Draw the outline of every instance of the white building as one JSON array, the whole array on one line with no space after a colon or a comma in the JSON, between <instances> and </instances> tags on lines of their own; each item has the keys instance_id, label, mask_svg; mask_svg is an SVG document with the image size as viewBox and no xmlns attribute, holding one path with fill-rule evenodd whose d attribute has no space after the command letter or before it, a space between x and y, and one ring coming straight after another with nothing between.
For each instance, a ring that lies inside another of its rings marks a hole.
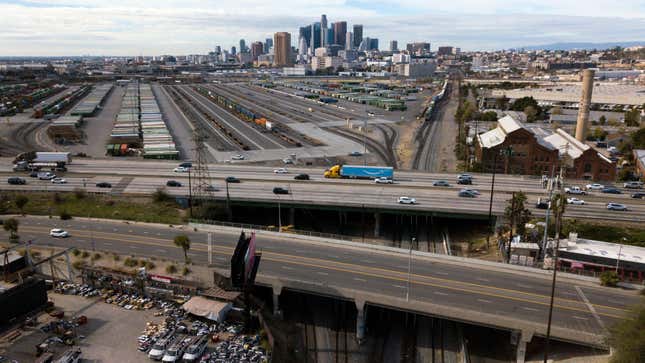
<instances>
[{"instance_id":1,"label":"white building","mask_svg":"<svg viewBox=\"0 0 645 363\"><path fill-rule=\"evenodd\" d=\"M312 58L311 67L313 71L322 70L329 68L337 69L339 67L343 65L343 59L339 57L329 57L331 56L319 57L317 56Z\"/></svg>"}]
</instances>

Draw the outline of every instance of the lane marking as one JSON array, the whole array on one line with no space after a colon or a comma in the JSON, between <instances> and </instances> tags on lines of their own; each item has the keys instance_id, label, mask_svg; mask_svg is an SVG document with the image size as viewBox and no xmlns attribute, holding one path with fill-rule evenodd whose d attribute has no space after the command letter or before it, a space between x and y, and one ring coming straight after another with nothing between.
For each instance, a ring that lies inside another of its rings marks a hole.
<instances>
[{"instance_id":1,"label":"lane marking","mask_svg":"<svg viewBox=\"0 0 645 363\"><path fill-rule=\"evenodd\" d=\"M109 246L113 246L113 244L109 242L103 242L104 245Z\"/></svg>"},{"instance_id":2,"label":"lane marking","mask_svg":"<svg viewBox=\"0 0 645 363\"><path fill-rule=\"evenodd\" d=\"M541 310L529 307L523 307L521 308L525 310L537 312Z\"/></svg>"},{"instance_id":3,"label":"lane marking","mask_svg":"<svg viewBox=\"0 0 645 363\"><path fill-rule=\"evenodd\" d=\"M168 251L164 249L157 249L154 251L162 253L166 253Z\"/></svg>"},{"instance_id":4,"label":"lane marking","mask_svg":"<svg viewBox=\"0 0 645 363\"><path fill-rule=\"evenodd\" d=\"M432 292L437 295L446 296L450 295L450 294L442 292L436 291Z\"/></svg>"},{"instance_id":5,"label":"lane marking","mask_svg":"<svg viewBox=\"0 0 645 363\"><path fill-rule=\"evenodd\" d=\"M576 285L574 285L575 288L577 292L581 299L582 299L589 309L589 310L601 328L605 331L606 331L606 329L605 325L600 318L594 307L589 301L584 293L580 287Z\"/></svg>"},{"instance_id":6,"label":"lane marking","mask_svg":"<svg viewBox=\"0 0 645 363\"><path fill-rule=\"evenodd\" d=\"M476 277L476 280L486 282L490 282L490 280L488 279L478 277L477 279Z\"/></svg>"},{"instance_id":7,"label":"lane marking","mask_svg":"<svg viewBox=\"0 0 645 363\"><path fill-rule=\"evenodd\" d=\"M438 271L433 272L439 275L448 276L449 274L449 273Z\"/></svg>"},{"instance_id":8,"label":"lane marking","mask_svg":"<svg viewBox=\"0 0 645 363\"><path fill-rule=\"evenodd\" d=\"M588 318L582 317L575 315L573 315L572 318L580 320L586 320L584 321L588 320Z\"/></svg>"},{"instance_id":9,"label":"lane marking","mask_svg":"<svg viewBox=\"0 0 645 363\"><path fill-rule=\"evenodd\" d=\"M394 287L404 289L408 288L406 286L396 285L391 285Z\"/></svg>"},{"instance_id":10,"label":"lane marking","mask_svg":"<svg viewBox=\"0 0 645 363\"><path fill-rule=\"evenodd\" d=\"M329 273L318 271L317 274L325 276L328 276L329 274Z\"/></svg>"},{"instance_id":11,"label":"lane marking","mask_svg":"<svg viewBox=\"0 0 645 363\"><path fill-rule=\"evenodd\" d=\"M294 268L287 266L281 266L282 269L289 270L293 270Z\"/></svg>"},{"instance_id":12,"label":"lane marking","mask_svg":"<svg viewBox=\"0 0 645 363\"><path fill-rule=\"evenodd\" d=\"M353 280L361 282L367 282L367 280L360 278L354 277Z\"/></svg>"},{"instance_id":13,"label":"lane marking","mask_svg":"<svg viewBox=\"0 0 645 363\"><path fill-rule=\"evenodd\" d=\"M477 299L477 301L484 303L492 303L492 301L483 299Z\"/></svg>"},{"instance_id":14,"label":"lane marking","mask_svg":"<svg viewBox=\"0 0 645 363\"><path fill-rule=\"evenodd\" d=\"M534 288L533 286L520 283L516 283L515 285L519 287L524 288L530 289Z\"/></svg>"}]
</instances>

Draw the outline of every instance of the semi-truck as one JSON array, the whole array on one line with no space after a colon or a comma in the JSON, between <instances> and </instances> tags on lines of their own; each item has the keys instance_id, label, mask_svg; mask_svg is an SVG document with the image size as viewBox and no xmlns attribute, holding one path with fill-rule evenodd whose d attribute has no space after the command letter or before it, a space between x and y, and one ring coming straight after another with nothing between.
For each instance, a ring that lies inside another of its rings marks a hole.
<instances>
[{"instance_id":1,"label":"semi-truck","mask_svg":"<svg viewBox=\"0 0 645 363\"><path fill-rule=\"evenodd\" d=\"M384 178L393 179L393 167L369 166L345 165L334 165L324 172L324 177L329 178L341 178L364 179L371 179Z\"/></svg>"}]
</instances>

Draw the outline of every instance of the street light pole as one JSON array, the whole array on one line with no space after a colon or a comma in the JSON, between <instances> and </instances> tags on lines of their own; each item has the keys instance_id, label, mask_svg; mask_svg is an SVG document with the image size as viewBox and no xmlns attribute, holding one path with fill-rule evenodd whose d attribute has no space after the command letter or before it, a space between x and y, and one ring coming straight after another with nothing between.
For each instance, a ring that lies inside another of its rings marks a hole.
<instances>
[{"instance_id":1,"label":"street light pole","mask_svg":"<svg viewBox=\"0 0 645 363\"><path fill-rule=\"evenodd\" d=\"M489 226L486 240L486 244L487 250L489 249L490 241L490 237L492 233L493 228L492 223L492 205L493 201L494 189L496 171L497 157L497 153L494 153L493 168L492 180L491 187L488 218L488 224Z\"/></svg>"},{"instance_id":2,"label":"street light pole","mask_svg":"<svg viewBox=\"0 0 645 363\"><path fill-rule=\"evenodd\" d=\"M225 180L226 188L226 206L229 223L230 222L232 221L232 213L230 203L229 185L229 181L227 180Z\"/></svg>"},{"instance_id":3,"label":"street light pole","mask_svg":"<svg viewBox=\"0 0 645 363\"><path fill-rule=\"evenodd\" d=\"M619 251L617 257L616 266L615 271L617 275L618 273L620 258L622 250L622 244L620 244L619 247Z\"/></svg>"},{"instance_id":4,"label":"street light pole","mask_svg":"<svg viewBox=\"0 0 645 363\"><path fill-rule=\"evenodd\" d=\"M412 257L412 246L415 240L414 236L410 242L409 251L408 268L407 279L406 298L406 302L409 301L410 281L411 277Z\"/></svg>"},{"instance_id":5,"label":"street light pole","mask_svg":"<svg viewBox=\"0 0 645 363\"><path fill-rule=\"evenodd\" d=\"M192 169L188 168L188 172L189 188L189 198L188 202L189 204L189 208L190 218L193 218L193 211L192 192L192 185L191 170Z\"/></svg>"},{"instance_id":6,"label":"street light pole","mask_svg":"<svg viewBox=\"0 0 645 363\"><path fill-rule=\"evenodd\" d=\"M279 228L278 232L280 232L282 231L281 214L281 201L279 195L278 198L278 216Z\"/></svg>"}]
</instances>

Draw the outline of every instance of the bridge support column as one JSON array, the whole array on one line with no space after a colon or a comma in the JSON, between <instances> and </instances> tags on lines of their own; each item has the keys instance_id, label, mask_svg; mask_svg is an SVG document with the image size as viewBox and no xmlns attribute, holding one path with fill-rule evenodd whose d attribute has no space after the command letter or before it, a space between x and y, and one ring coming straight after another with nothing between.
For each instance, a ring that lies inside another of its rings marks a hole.
<instances>
[{"instance_id":1,"label":"bridge support column","mask_svg":"<svg viewBox=\"0 0 645 363\"><path fill-rule=\"evenodd\" d=\"M520 331L518 332L511 332L511 339L512 343L516 343L516 363L525 363L526 349L527 344L531 341L534 332L526 331Z\"/></svg>"},{"instance_id":2,"label":"bridge support column","mask_svg":"<svg viewBox=\"0 0 645 363\"><path fill-rule=\"evenodd\" d=\"M295 227L295 208L290 208L289 213L289 225L291 225Z\"/></svg>"},{"instance_id":3,"label":"bridge support column","mask_svg":"<svg viewBox=\"0 0 645 363\"><path fill-rule=\"evenodd\" d=\"M273 285L272 289L273 291L273 312L274 316L279 317L281 317L282 313L280 309L279 300L282 288L283 288L282 285Z\"/></svg>"},{"instance_id":4,"label":"bridge support column","mask_svg":"<svg viewBox=\"0 0 645 363\"><path fill-rule=\"evenodd\" d=\"M380 237L380 212L379 214L378 212L374 214L374 221L375 219L374 226L374 236L376 237Z\"/></svg>"},{"instance_id":5,"label":"bridge support column","mask_svg":"<svg viewBox=\"0 0 645 363\"><path fill-rule=\"evenodd\" d=\"M366 320L365 307L365 301L356 300L355 302L357 310L356 327L356 338L359 345L362 344L365 339L365 324Z\"/></svg>"}]
</instances>

